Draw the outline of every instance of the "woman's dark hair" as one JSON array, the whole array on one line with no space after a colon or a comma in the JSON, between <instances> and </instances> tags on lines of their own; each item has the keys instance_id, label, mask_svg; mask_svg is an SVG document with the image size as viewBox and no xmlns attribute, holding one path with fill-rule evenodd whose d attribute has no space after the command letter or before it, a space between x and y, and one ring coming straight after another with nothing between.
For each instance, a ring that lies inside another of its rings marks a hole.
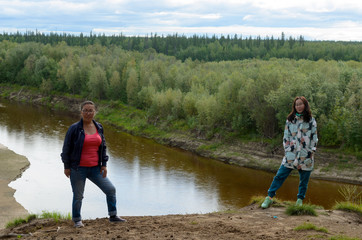
<instances>
[{"instance_id":1,"label":"woman's dark hair","mask_svg":"<svg viewBox=\"0 0 362 240\"><path fill-rule=\"evenodd\" d=\"M96 106L94 102L87 100L88 101L83 101L85 102L81 103L80 108L81 111L85 105L89 104L94 106L96 110Z\"/></svg>"},{"instance_id":2,"label":"woman's dark hair","mask_svg":"<svg viewBox=\"0 0 362 240\"><path fill-rule=\"evenodd\" d=\"M310 108L309 102L307 100L304 96L298 96L296 97L295 98L293 102L292 109L292 110L289 114L287 118L289 121L293 121L296 115L296 111L297 113L295 106L297 100L299 99L303 101L305 107L303 113L303 119L305 122L309 122L312 116L312 114Z\"/></svg>"}]
</instances>

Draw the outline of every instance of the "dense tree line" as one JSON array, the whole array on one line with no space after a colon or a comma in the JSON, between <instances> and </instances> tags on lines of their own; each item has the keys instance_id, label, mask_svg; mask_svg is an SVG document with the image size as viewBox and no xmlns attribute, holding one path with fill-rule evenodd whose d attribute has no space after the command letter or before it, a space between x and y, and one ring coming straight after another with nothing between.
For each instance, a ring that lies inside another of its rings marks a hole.
<instances>
[{"instance_id":1,"label":"dense tree line","mask_svg":"<svg viewBox=\"0 0 362 240\"><path fill-rule=\"evenodd\" d=\"M129 37L121 34L119 35L106 36L105 34L93 34L92 32L88 35L80 34L80 35L52 33L47 34L36 31L29 31L24 33L6 33L0 34L0 41L6 40L19 43L31 42L35 42L52 45L64 42L69 46L87 46L97 44L108 47L113 45L121 47L126 50L143 52L152 48L158 53L162 53L184 61L188 58L201 61L221 61L251 59L254 58L266 60L273 58L307 59L316 61L320 59L329 60L341 60L346 61L351 60L358 61L362 61L362 42L306 41L302 35L297 38L287 37L282 33L280 37L268 36L262 38L259 36L255 38L239 35L229 36L218 36L214 35L210 37L206 35L201 36L195 35L188 37L184 35L175 34L166 36L154 34L151 34L144 37L138 36Z\"/></svg>"},{"instance_id":2,"label":"dense tree line","mask_svg":"<svg viewBox=\"0 0 362 240\"><path fill-rule=\"evenodd\" d=\"M44 93L50 94L54 91L80 95L87 98L117 101L142 109L148 113L148 121L157 124L161 122L182 121L191 129L204 133L208 137L212 137L216 134L226 134L238 136L256 133L262 136L272 138L281 133L284 126L286 116L290 112L292 99L298 95L304 95L310 102L315 117L317 118L321 144L327 146L346 146L360 152L362 136L361 106L362 100L362 62L323 60L316 61L273 58L267 61L259 59L213 62L202 62L188 58L184 62L175 57L157 53L153 48L142 52L125 50L121 47L113 45L108 47L99 44L72 47L63 42L51 45L34 42L20 43L3 40L0 44L0 83L16 84L37 87Z\"/></svg>"}]
</instances>

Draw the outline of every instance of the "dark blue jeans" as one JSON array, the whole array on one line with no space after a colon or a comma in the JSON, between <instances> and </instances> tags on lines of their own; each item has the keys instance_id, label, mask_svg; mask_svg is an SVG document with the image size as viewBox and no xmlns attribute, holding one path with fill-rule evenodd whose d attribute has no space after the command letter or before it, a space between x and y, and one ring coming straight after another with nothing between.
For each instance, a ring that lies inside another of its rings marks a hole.
<instances>
[{"instance_id":1,"label":"dark blue jeans","mask_svg":"<svg viewBox=\"0 0 362 240\"><path fill-rule=\"evenodd\" d=\"M274 178L272 183L268 191L268 196L272 198L276 195L276 191L280 188L293 169L284 167L284 165L281 165L275 177ZM299 188L297 198L302 199L302 201L305 197L311 172L312 171L308 171L298 170L300 178L299 184Z\"/></svg>"},{"instance_id":2,"label":"dark blue jeans","mask_svg":"<svg viewBox=\"0 0 362 240\"><path fill-rule=\"evenodd\" d=\"M72 215L72 221L76 222L81 220L81 209L83 196L84 192L85 184L87 178L99 187L106 195L106 200L108 208L108 215L112 216L117 214L116 205L116 189L107 177L103 178L100 172L100 166L94 167L78 167L78 169L71 169L70 179L73 192Z\"/></svg>"}]
</instances>

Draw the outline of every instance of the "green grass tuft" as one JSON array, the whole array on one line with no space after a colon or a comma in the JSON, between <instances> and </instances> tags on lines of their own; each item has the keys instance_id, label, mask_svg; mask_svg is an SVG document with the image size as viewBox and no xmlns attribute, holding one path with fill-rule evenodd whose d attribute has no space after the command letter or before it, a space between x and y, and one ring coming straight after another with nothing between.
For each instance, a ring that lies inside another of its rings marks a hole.
<instances>
[{"instance_id":1,"label":"green grass tuft","mask_svg":"<svg viewBox=\"0 0 362 240\"><path fill-rule=\"evenodd\" d=\"M289 205L286 210L286 214L289 215L295 215L299 216L302 215L306 215L317 216L317 213L315 209L317 208L317 206L308 204L305 204L301 206L291 205Z\"/></svg>"},{"instance_id":2,"label":"green grass tuft","mask_svg":"<svg viewBox=\"0 0 362 240\"><path fill-rule=\"evenodd\" d=\"M264 201L266 196L253 196L250 201L249 204L256 204L260 206ZM285 205L285 202L275 197L273 199L273 204L272 202L271 206L276 207L281 207Z\"/></svg>"},{"instance_id":3,"label":"green grass tuft","mask_svg":"<svg viewBox=\"0 0 362 240\"><path fill-rule=\"evenodd\" d=\"M71 220L71 216L70 213L69 213L65 215L58 212L53 212L43 211L41 215L40 214L40 218L47 219L52 219L56 222L59 222L59 220Z\"/></svg>"},{"instance_id":4,"label":"green grass tuft","mask_svg":"<svg viewBox=\"0 0 362 240\"><path fill-rule=\"evenodd\" d=\"M17 218L11 221L6 224L6 228L12 228L18 226L22 224L31 222L32 220L41 218L44 219L52 219L56 222L59 222L59 220L71 220L71 215L70 213L66 214L65 215L58 212L53 212L43 211L42 214L39 215L35 214L31 214L24 218Z\"/></svg>"},{"instance_id":5,"label":"green grass tuft","mask_svg":"<svg viewBox=\"0 0 362 240\"><path fill-rule=\"evenodd\" d=\"M362 191L358 191L357 185L344 185L338 189L338 191L342 196L344 198L345 202L350 202L358 205L362 205Z\"/></svg>"},{"instance_id":6,"label":"green grass tuft","mask_svg":"<svg viewBox=\"0 0 362 240\"><path fill-rule=\"evenodd\" d=\"M337 202L333 209L345 211L352 212L354 212L362 216L362 204L358 204L350 202Z\"/></svg>"},{"instance_id":7,"label":"green grass tuft","mask_svg":"<svg viewBox=\"0 0 362 240\"><path fill-rule=\"evenodd\" d=\"M18 226L22 224L27 223L26 219L21 218L17 218L15 219L12 221L11 221L6 224L6 228L12 228Z\"/></svg>"},{"instance_id":8,"label":"green grass tuft","mask_svg":"<svg viewBox=\"0 0 362 240\"><path fill-rule=\"evenodd\" d=\"M297 228L294 228L295 231L312 230L319 231L321 232L328 233L328 230L327 229L322 227L323 228L319 228L314 225L315 224L309 223L305 223L301 225L296 227Z\"/></svg>"},{"instance_id":9,"label":"green grass tuft","mask_svg":"<svg viewBox=\"0 0 362 240\"><path fill-rule=\"evenodd\" d=\"M333 236L329 239L332 240L361 240L361 238L352 238L344 236Z\"/></svg>"}]
</instances>

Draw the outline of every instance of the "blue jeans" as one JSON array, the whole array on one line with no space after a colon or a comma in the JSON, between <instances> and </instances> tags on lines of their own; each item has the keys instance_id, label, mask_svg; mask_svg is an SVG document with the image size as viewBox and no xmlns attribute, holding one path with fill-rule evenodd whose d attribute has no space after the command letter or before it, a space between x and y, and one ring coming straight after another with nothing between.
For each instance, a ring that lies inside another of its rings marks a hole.
<instances>
[{"instance_id":1,"label":"blue jeans","mask_svg":"<svg viewBox=\"0 0 362 240\"><path fill-rule=\"evenodd\" d=\"M110 216L117 215L116 204L116 189L107 177L103 178L100 172L100 166L94 167L78 167L78 169L71 169L70 179L73 192L72 215L72 221L76 222L81 220L81 208L86 179L88 178L90 180L100 188L106 195L106 200L108 208L108 213Z\"/></svg>"},{"instance_id":2,"label":"blue jeans","mask_svg":"<svg viewBox=\"0 0 362 240\"><path fill-rule=\"evenodd\" d=\"M272 183L268 191L268 196L272 198L276 195L276 191L280 188L293 169L284 167L284 165L281 165L275 177L274 178ZM305 197L311 172L312 171L308 171L298 170L300 178L299 185L299 189L298 193L297 198L303 200Z\"/></svg>"}]
</instances>

